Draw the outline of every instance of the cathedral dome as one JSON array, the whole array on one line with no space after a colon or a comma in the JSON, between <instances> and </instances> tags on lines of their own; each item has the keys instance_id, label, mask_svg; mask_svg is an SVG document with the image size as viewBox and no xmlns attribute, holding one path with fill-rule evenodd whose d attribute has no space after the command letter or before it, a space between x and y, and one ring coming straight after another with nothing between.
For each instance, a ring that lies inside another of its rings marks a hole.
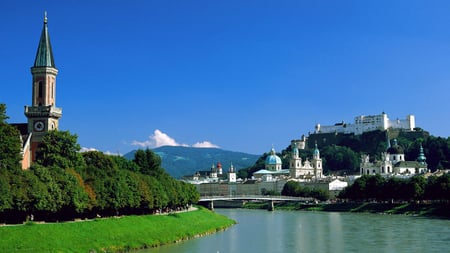
<instances>
[{"instance_id":1,"label":"cathedral dome","mask_svg":"<svg viewBox=\"0 0 450 253\"><path fill-rule=\"evenodd\" d=\"M265 164L268 165L272 165L281 164L282 162L280 157L276 155L274 148L272 148L272 149L269 156L268 155L265 161Z\"/></svg>"},{"instance_id":2,"label":"cathedral dome","mask_svg":"<svg viewBox=\"0 0 450 253\"><path fill-rule=\"evenodd\" d=\"M388 148L387 151L387 153L392 154L404 154L404 151L402 147L397 144L397 140L395 138L393 141L393 146Z\"/></svg>"}]
</instances>

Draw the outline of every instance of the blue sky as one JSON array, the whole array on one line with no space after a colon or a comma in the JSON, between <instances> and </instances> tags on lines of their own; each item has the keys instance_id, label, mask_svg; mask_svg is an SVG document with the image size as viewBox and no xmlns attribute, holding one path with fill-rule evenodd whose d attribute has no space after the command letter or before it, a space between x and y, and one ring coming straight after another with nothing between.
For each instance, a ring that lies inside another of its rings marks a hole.
<instances>
[{"instance_id":1,"label":"blue sky","mask_svg":"<svg viewBox=\"0 0 450 253\"><path fill-rule=\"evenodd\" d=\"M416 124L437 136L449 137L450 129L450 1L241 1L165 1L83 1L0 1L1 17L0 72L3 77L0 102L7 104L10 122L26 122L23 106L31 104L31 77L30 68L33 64L43 23L44 10L48 12L48 24L55 61L58 68L56 106L64 108L59 128L76 133L81 147L122 154L144 145L154 146L166 144L196 146L217 146L224 149L259 154L269 151L272 145L279 151L289 145L291 140L313 131L315 124L329 125L344 120L351 123L356 115L375 115L385 111L391 119L404 118L409 114L416 115Z\"/></svg>"}]
</instances>

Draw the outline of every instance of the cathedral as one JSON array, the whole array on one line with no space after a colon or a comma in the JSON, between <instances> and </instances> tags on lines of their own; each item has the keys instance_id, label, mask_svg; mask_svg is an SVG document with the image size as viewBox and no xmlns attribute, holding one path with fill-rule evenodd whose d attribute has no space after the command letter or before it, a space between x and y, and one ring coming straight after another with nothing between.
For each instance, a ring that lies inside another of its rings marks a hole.
<instances>
[{"instance_id":1,"label":"cathedral","mask_svg":"<svg viewBox=\"0 0 450 253\"><path fill-rule=\"evenodd\" d=\"M36 151L44 135L49 131L58 129L60 119L62 115L62 109L56 106L56 78L58 71L55 65L48 29L46 12L45 14L42 31L38 46L34 64L31 68L32 80L32 100L30 106L25 106L25 115L28 119L28 123L12 124L20 131L22 142L22 169L26 169L30 167L31 163L36 160Z\"/></svg>"},{"instance_id":2,"label":"cathedral","mask_svg":"<svg viewBox=\"0 0 450 253\"><path fill-rule=\"evenodd\" d=\"M291 143L292 150L289 161L289 169L282 169L282 159L277 155L273 147L270 152L265 161L265 169L257 171L253 174L256 178L260 178L264 180L269 181L279 178L303 179L308 180L315 179L319 179L323 177L322 159L320 157L320 152L316 144L313 151L313 155L311 160L307 159L303 161L299 154L299 149L296 142Z\"/></svg>"},{"instance_id":3,"label":"cathedral","mask_svg":"<svg viewBox=\"0 0 450 253\"><path fill-rule=\"evenodd\" d=\"M292 148L290 163L289 171L290 169L290 178L313 178L317 179L323 176L322 160L320 157L320 152L316 144L313 152L313 156L310 162L307 158L302 164L302 160L299 155L299 151L295 142Z\"/></svg>"}]
</instances>

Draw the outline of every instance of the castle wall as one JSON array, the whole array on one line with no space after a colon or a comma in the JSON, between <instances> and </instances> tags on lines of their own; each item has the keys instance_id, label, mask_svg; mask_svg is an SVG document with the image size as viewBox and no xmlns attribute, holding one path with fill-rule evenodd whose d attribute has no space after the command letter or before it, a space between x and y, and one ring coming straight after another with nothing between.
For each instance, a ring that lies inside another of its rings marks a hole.
<instances>
[{"instance_id":1,"label":"castle wall","mask_svg":"<svg viewBox=\"0 0 450 253\"><path fill-rule=\"evenodd\" d=\"M415 119L414 115L409 115L404 119L389 120L386 113L385 115L384 113L379 115L359 116L355 117L353 124L343 122L334 125L322 126L319 123L316 127L315 133L335 133L352 134L359 135L363 133L378 130L385 130L389 128L409 130L412 131L415 127Z\"/></svg>"}]
</instances>

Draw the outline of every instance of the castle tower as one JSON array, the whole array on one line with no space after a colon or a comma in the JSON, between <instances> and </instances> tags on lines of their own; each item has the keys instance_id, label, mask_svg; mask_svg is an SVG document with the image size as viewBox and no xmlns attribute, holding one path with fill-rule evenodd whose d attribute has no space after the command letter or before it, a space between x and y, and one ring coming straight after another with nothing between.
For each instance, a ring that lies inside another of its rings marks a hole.
<instances>
[{"instance_id":1,"label":"castle tower","mask_svg":"<svg viewBox=\"0 0 450 253\"><path fill-rule=\"evenodd\" d=\"M25 114L28 119L28 132L32 134L31 141L31 158L34 162L36 158L35 155L38 146L46 132L58 129L59 119L62 115L62 109L57 107L56 106L56 76L58 72L55 65L54 60L47 24L47 16L45 12L44 22L34 64L31 68L32 78L32 106L25 106Z\"/></svg>"}]
</instances>

